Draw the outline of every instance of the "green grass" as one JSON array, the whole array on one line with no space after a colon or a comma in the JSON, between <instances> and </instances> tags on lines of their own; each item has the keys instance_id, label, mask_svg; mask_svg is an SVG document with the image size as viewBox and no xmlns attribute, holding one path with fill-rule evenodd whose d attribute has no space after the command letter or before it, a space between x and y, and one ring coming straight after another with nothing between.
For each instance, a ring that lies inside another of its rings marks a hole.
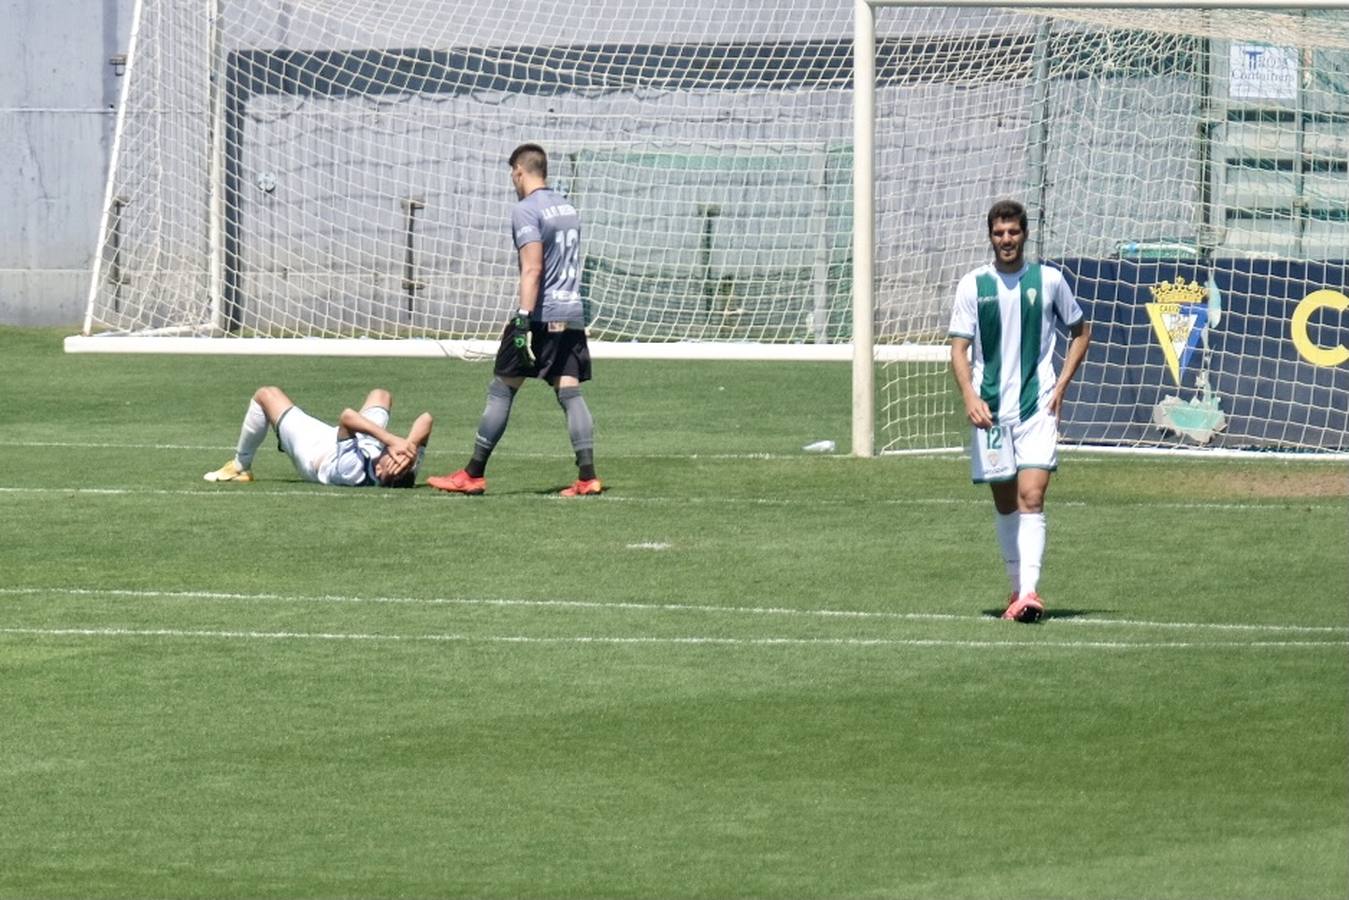
<instances>
[{"instance_id":1,"label":"green grass","mask_svg":"<svg viewBox=\"0 0 1349 900\"><path fill-rule=\"evenodd\" d=\"M549 494L574 477L561 411L538 384L524 389L483 498L326 488L300 483L283 455L264 449L252 485L206 485L199 475L228 459L247 397L258 384L279 383L312 412L329 417L377 384L394 390L396 427L428 408L438 419L426 471L447 473L465 460L489 375L485 365L423 361L62 356L57 331L0 329L8 459L0 476L0 897L954 897L1343 898L1349 888L1349 487L1344 464L1066 457L1049 493L1049 553L1042 587L1054 615L1038 627L990 620L1005 593L988 500L958 458L826 458L799 452L812 439L848 440L849 369L840 365L602 363L586 393L596 417L604 497L566 503Z\"/></svg>"}]
</instances>

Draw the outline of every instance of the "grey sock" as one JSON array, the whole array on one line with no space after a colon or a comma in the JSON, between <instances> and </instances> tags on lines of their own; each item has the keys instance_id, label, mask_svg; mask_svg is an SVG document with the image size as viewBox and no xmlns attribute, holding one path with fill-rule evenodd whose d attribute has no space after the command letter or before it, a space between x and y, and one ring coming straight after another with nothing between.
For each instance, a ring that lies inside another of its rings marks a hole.
<instances>
[{"instance_id":1,"label":"grey sock","mask_svg":"<svg viewBox=\"0 0 1349 900\"><path fill-rule=\"evenodd\" d=\"M486 404L475 435L472 459L467 467L468 474L474 477L481 477L489 457L505 432L514 398L517 390L510 387L498 378L494 378L488 387Z\"/></svg>"},{"instance_id":2,"label":"grey sock","mask_svg":"<svg viewBox=\"0 0 1349 900\"><path fill-rule=\"evenodd\" d=\"M568 387L557 390L557 398L566 415L570 440L576 455L577 463L581 478L586 479L595 478L593 459L594 435L594 425L592 417L579 387Z\"/></svg>"}]
</instances>

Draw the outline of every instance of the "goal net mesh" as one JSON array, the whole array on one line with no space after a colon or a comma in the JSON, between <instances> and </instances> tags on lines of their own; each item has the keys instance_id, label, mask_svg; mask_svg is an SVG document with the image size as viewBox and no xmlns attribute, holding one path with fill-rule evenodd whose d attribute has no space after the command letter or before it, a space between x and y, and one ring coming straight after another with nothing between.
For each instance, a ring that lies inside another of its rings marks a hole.
<instances>
[{"instance_id":1,"label":"goal net mesh","mask_svg":"<svg viewBox=\"0 0 1349 900\"><path fill-rule=\"evenodd\" d=\"M954 286L964 273L991 260L985 216L994 199L1017 198L1030 209L1028 255L1062 268L1093 325L1093 346L1067 398L1059 432L1067 442L1146 448L1349 450L1349 330L1345 326L1349 189L1349 12L1331 11L1056 9L1028 13L880 8L876 12L876 280L878 341L942 342L946 337ZM968 441L963 407L941 363L880 366L876 446L891 450L962 446Z\"/></svg>"},{"instance_id":2,"label":"goal net mesh","mask_svg":"<svg viewBox=\"0 0 1349 900\"><path fill-rule=\"evenodd\" d=\"M512 193L505 161L514 145L533 140L550 151L550 179L583 215L583 294L593 340L633 343L836 345L852 341L853 21L851 5L821 0L607 0L468 2L457 0L216 0L142 0L128 66L85 332L242 338L493 339L516 299L516 258L508 227ZM1131 446L1344 448L1346 393L1344 298L1349 169L1349 22L1344 11L1008 10L901 6L876 9L875 330L877 347L927 347L877 368L877 449L929 449L963 444L962 415L940 356L955 282L989 257L983 217L992 200L1013 196L1031 208L1030 254L1064 269L1094 324L1096 341L1064 414L1065 440Z\"/></svg>"},{"instance_id":3,"label":"goal net mesh","mask_svg":"<svg viewBox=\"0 0 1349 900\"><path fill-rule=\"evenodd\" d=\"M592 337L618 341L845 342L850 339L851 141L851 17L762 0L745 4L589 2L473 4L435 0L222 3L214 21L202 16L201 2L145 0L138 30L92 307L92 324L117 331L319 337L490 338L515 302L516 260L508 229L512 192L505 160L515 145L538 141L550 152L550 182L570 196L584 215L584 289Z\"/></svg>"}]
</instances>

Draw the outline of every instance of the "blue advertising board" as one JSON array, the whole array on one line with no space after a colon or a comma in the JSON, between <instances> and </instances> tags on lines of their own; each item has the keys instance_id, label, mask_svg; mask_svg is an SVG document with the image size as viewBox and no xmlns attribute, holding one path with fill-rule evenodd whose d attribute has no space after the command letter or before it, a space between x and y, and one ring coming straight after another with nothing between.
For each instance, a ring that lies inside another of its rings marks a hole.
<instances>
[{"instance_id":1,"label":"blue advertising board","mask_svg":"<svg viewBox=\"0 0 1349 900\"><path fill-rule=\"evenodd\" d=\"M1217 260L1203 268L1192 262L1134 261L1119 259L1067 259L1047 262L1062 268L1092 324L1092 346L1065 404L1061 436L1068 442L1238 448L1349 449L1349 263L1248 259Z\"/></svg>"}]
</instances>

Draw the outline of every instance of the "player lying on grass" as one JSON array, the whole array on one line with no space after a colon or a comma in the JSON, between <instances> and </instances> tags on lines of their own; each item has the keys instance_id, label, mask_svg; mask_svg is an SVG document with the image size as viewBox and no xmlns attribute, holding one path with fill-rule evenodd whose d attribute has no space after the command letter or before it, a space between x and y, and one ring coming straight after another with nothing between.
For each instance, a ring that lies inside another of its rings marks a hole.
<instances>
[{"instance_id":1,"label":"player lying on grass","mask_svg":"<svg viewBox=\"0 0 1349 900\"><path fill-rule=\"evenodd\" d=\"M353 486L412 487L432 430L432 416L425 411L416 418L406 438L387 430L392 402L391 394L385 389L370 390L360 411L344 409L336 427L303 412L279 387L265 386L254 392L243 421L234 458L218 469L203 475L206 481L253 482L251 467L254 455L268 433L269 425L277 431L279 449L288 454L302 479L328 485Z\"/></svg>"}]
</instances>

